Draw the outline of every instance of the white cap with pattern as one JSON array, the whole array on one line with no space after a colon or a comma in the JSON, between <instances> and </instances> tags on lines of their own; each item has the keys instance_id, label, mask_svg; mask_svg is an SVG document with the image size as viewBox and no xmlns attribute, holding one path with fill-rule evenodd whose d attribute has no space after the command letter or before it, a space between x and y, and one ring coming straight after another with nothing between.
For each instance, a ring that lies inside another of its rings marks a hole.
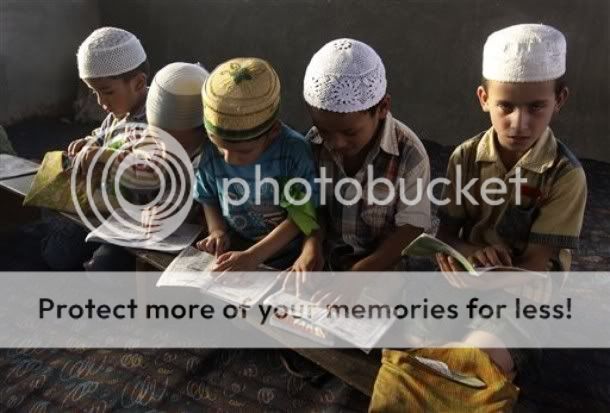
<instances>
[{"instance_id":1,"label":"white cap with pattern","mask_svg":"<svg viewBox=\"0 0 610 413\"><path fill-rule=\"evenodd\" d=\"M147 123L164 129L183 130L195 128L203 125L203 106L201 96L201 90L205 81L209 74L203 67L198 64L177 62L170 64L159 70L151 82L146 101Z\"/></svg>"},{"instance_id":2,"label":"white cap with pattern","mask_svg":"<svg viewBox=\"0 0 610 413\"><path fill-rule=\"evenodd\" d=\"M508 27L493 33L489 36L484 46L483 55L483 75L484 79L506 82L536 82L554 80L562 76L566 70L566 40L563 34L555 28L541 24L521 24Z\"/></svg>"},{"instance_id":3,"label":"white cap with pattern","mask_svg":"<svg viewBox=\"0 0 610 413\"><path fill-rule=\"evenodd\" d=\"M92 32L80 46L77 53L77 57L79 76L82 79L97 78L121 75L135 69L145 61L147 57L145 52L139 40L131 33L122 29L111 27L102 27Z\"/></svg>"},{"instance_id":4,"label":"white cap with pattern","mask_svg":"<svg viewBox=\"0 0 610 413\"><path fill-rule=\"evenodd\" d=\"M380 57L370 46L357 40L342 38L330 42L323 46L312 58L305 72L303 93L306 101L311 106L328 111L344 113L361 111L366 110L379 103L386 93L387 84L384 64Z\"/></svg>"}]
</instances>

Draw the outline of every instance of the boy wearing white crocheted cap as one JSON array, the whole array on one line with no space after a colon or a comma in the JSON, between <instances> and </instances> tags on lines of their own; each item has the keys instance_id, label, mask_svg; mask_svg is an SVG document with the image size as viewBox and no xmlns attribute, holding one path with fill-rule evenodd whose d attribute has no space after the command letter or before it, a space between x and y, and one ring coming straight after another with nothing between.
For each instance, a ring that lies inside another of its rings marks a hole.
<instances>
[{"instance_id":1,"label":"boy wearing white crocheted cap","mask_svg":"<svg viewBox=\"0 0 610 413\"><path fill-rule=\"evenodd\" d=\"M456 148L449 162L448 175L451 182L445 191L451 202L439 209L441 220L440 234L478 265L515 265L532 270L543 271L550 267L570 269L569 250L576 248L583 218L586 196L586 180L582 166L565 145L556 138L548 125L565 103L569 94L564 77L566 69L566 40L562 33L552 27L540 24L523 24L509 27L491 34L485 43L483 55L483 83L476 91L483 111L490 114L492 127ZM519 171L526 181L520 188L520 198L513 193L508 201L494 206L482 201L478 207L467 202L459 206L453 197L457 165L462 165L466 171L463 179L467 180L473 177L484 179L495 177L505 179ZM519 210L531 210L528 225L514 226ZM454 269L455 263L440 256L439 264L444 269ZM458 237L459 231L463 231L463 238Z\"/></svg>"},{"instance_id":2,"label":"boy wearing white crocheted cap","mask_svg":"<svg viewBox=\"0 0 610 413\"><path fill-rule=\"evenodd\" d=\"M370 46L354 39L337 39L326 44L311 59L304 76L304 96L314 125L306 136L312 144L320 172L331 179L334 185L326 185L326 206L328 257L332 258L331 267L357 271L375 271L392 269L400 262L401 250L430 225L430 204L425 191L417 192L417 180L425 189L429 181L430 170L428 157L422 144L414 132L405 125L392 117L384 65L380 57ZM302 257L303 262L310 260L320 262L321 248L311 243L305 245ZM336 184L345 178L354 179L362 189L362 196L356 200L356 185L343 185L343 197L336 196ZM384 177L386 182L373 181ZM415 201L408 205L403 200Z\"/></svg>"},{"instance_id":3,"label":"boy wearing white crocheted cap","mask_svg":"<svg viewBox=\"0 0 610 413\"><path fill-rule=\"evenodd\" d=\"M115 136L125 131L123 124L129 122L146 123L145 103L147 90L146 84L149 73L149 66L145 52L139 40L130 32L115 27L102 27L92 32L79 47L77 54L77 61L79 76L97 97L98 103L108 114L100 126L87 137L71 142L68 147L68 156L79 160L82 172L86 173L99 150L103 147L109 145ZM51 225L53 229L48 236L43 239L43 256L50 267L59 270L76 270L82 268L82 263L91 257L91 245L83 244L86 233L81 227L64 219L56 218ZM103 162L106 157L99 157L99 164ZM107 150L101 154L106 155L111 152Z\"/></svg>"},{"instance_id":4,"label":"boy wearing white crocheted cap","mask_svg":"<svg viewBox=\"0 0 610 413\"><path fill-rule=\"evenodd\" d=\"M84 157L84 164L92 157L97 147L108 144L117 134L122 133L121 122L146 122L145 104L147 91L147 80L149 76L149 65L146 54L139 40L130 32L114 27L102 27L92 32L79 47L77 54L77 60L79 76L85 83L96 97L99 104L108 114L100 127L92 132L91 136L73 141L68 148L68 154L75 157L87 143L94 143L93 147L87 148L91 155Z\"/></svg>"},{"instance_id":5,"label":"boy wearing white crocheted cap","mask_svg":"<svg viewBox=\"0 0 610 413\"><path fill-rule=\"evenodd\" d=\"M539 24L522 24L503 29L490 35L485 44L483 54L483 83L476 91L483 111L490 113L491 127L457 147L450 159L447 173L450 183L446 186L444 197L450 202L439 208L440 225L438 236L448 242L477 266L515 266L534 271L569 270L571 258L570 250L577 248L584 215L587 191L584 171L578 160L563 143L556 139L548 125L567 100L568 92L564 78L566 67L566 40L562 33L550 26ZM502 349L502 344L491 334L481 341L481 334L471 340L477 347L497 347L488 352L495 363L509 376L519 371L524 364L523 353ZM456 187L463 186L474 178L484 182L492 179L504 181L509 192L492 204L478 193L473 194L476 204L466 198L457 203ZM461 269L457 261L440 254L436 259L443 272L454 272ZM493 288L495 282L503 283L498 277L478 280L472 276L465 285L475 281L486 282L486 288ZM518 175L523 179L520 187L510 182ZM459 168L463 170L461 183L457 182Z\"/></svg>"}]
</instances>

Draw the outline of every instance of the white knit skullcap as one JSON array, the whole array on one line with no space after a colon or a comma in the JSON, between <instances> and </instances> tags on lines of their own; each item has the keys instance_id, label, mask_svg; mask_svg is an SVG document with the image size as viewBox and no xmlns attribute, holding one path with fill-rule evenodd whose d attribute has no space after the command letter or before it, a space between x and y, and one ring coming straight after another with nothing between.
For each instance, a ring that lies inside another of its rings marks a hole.
<instances>
[{"instance_id":1,"label":"white knit skullcap","mask_svg":"<svg viewBox=\"0 0 610 413\"><path fill-rule=\"evenodd\" d=\"M330 42L323 46L312 58L305 72L303 93L306 101L311 106L328 111L344 113L362 111L370 108L379 103L386 93L387 84L384 65L378 54L369 46L357 40L342 38Z\"/></svg>"},{"instance_id":2,"label":"white knit skullcap","mask_svg":"<svg viewBox=\"0 0 610 413\"><path fill-rule=\"evenodd\" d=\"M120 75L135 69L145 61L147 57L145 52L139 40L131 33L122 29L111 27L102 27L92 32L80 46L77 53L77 57L79 76L82 79L97 78Z\"/></svg>"},{"instance_id":3,"label":"white knit skullcap","mask_svg":"<svg viewBox=\"0 0 610 413\"><path fill-rule=\"evenodd\" d=\"M521 24L508 27L493 33L489 36L484 46L483 57L483 75L484 79L506 82L537 82L557 79L566 72L566 41L564 35L553 27L541 24Z\"/></svg>"},{"instance_id":4,"label":"white knit skullcap","mask_svg":"<svg viewBox=\"0 0 610 413\"><path fill-rule=\"evenodd\" d=\"M201 65L177 62L170 64L159 70L151 82L146 101L147 123L165 129L184 130L196 128L203 124L203 108L201 96L201 90L204 83L209 74Z\"/></svg>"}]
</instances>

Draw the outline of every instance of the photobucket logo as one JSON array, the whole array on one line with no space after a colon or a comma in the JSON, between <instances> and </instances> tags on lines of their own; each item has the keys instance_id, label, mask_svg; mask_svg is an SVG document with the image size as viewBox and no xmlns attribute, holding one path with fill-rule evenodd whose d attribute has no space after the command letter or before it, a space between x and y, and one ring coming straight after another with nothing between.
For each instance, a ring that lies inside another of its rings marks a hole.
<instances>
[{"instance_id":1,"label":"photobucket logo","mask_svg":"<svg viewBox=\"0 0 610 413\"><path fill-rule=\"evenodd\" d=\"M320 167L318 177L313 178L313 183L301 177L288 179L281 188L277 178L262 175L260 165L256 165L253 185L241 177L223 178L222 182L223 194L222 202L225 209L231 206L241 206L251 202L252 194L254 204L260 205L263 192L268 193L265 185L270 185L274 205L279 205L281 196L293 205L302 205L312 200L313 195L319 195L319 205L327 205L329 193L342 206L352 206L364 199L367 205L385 206L393 204L398 200L409 207L428 201L433 205L442 206L453 202L457 205L464 205L465 201L473 205L480 205L479 198L484 204L495 206L506 202L514 185L515 205L521 205L522 185L527 183L527 179L522 177L520 167L515 168L515 174L506 181L498 177L494 177L482 180L474 177L465 182L462 165L456 165L454 182L444 176L430 180L420 177L409 179L401 177L394 180L384 177L375 177L374 167L368 164L365 179L360 180L350 177L345 177L335 180L329 176L325 167ZM439 185L445 185L444 198L437 198L433 190ZM303 196L296 199L291 195L295 187L300 189ZM229 192L230 188L239 186L240 190ZM238 195L229 197L230 192ZM476 193L472 192L476 187Z\"/></svg>"},{"instance_id":2,"label":"photobucket logo","mask_svg":"<svg viewBox=\"0 0 610 413\"><path fill-rule=\"evenodd\" d=\"M194 177L193 167L190 158L181 144L165 131L147 124L132 122L121 122L112 129L103 132L110 137L101 148L92 140L81 149L73 161L71 177L71 192L73 204L80 219L89 229L114 244L138 248L164 239L173 233L185 220L191 208Z\"/></svg>"}]
</instances>

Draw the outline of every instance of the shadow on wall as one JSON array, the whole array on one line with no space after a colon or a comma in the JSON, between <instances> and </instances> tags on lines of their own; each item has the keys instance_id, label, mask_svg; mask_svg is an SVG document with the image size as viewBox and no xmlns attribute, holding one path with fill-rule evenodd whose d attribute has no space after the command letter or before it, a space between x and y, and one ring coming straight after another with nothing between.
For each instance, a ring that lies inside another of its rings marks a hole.
<instances>
[{"instance_id":1,"label":"shadow on wall","mask_svg":"<svg viewBox=\"0 0 610 413\"><path fill-rule=\"evenodd\" d=\"M70 112L77 93L76 51L78 46L89 33L101 24L99 5L97 0L51 1L41 0L1 0L0 8L0 124L8 125L32 116L54 116Z\"/></svg>"}]
</instances>

